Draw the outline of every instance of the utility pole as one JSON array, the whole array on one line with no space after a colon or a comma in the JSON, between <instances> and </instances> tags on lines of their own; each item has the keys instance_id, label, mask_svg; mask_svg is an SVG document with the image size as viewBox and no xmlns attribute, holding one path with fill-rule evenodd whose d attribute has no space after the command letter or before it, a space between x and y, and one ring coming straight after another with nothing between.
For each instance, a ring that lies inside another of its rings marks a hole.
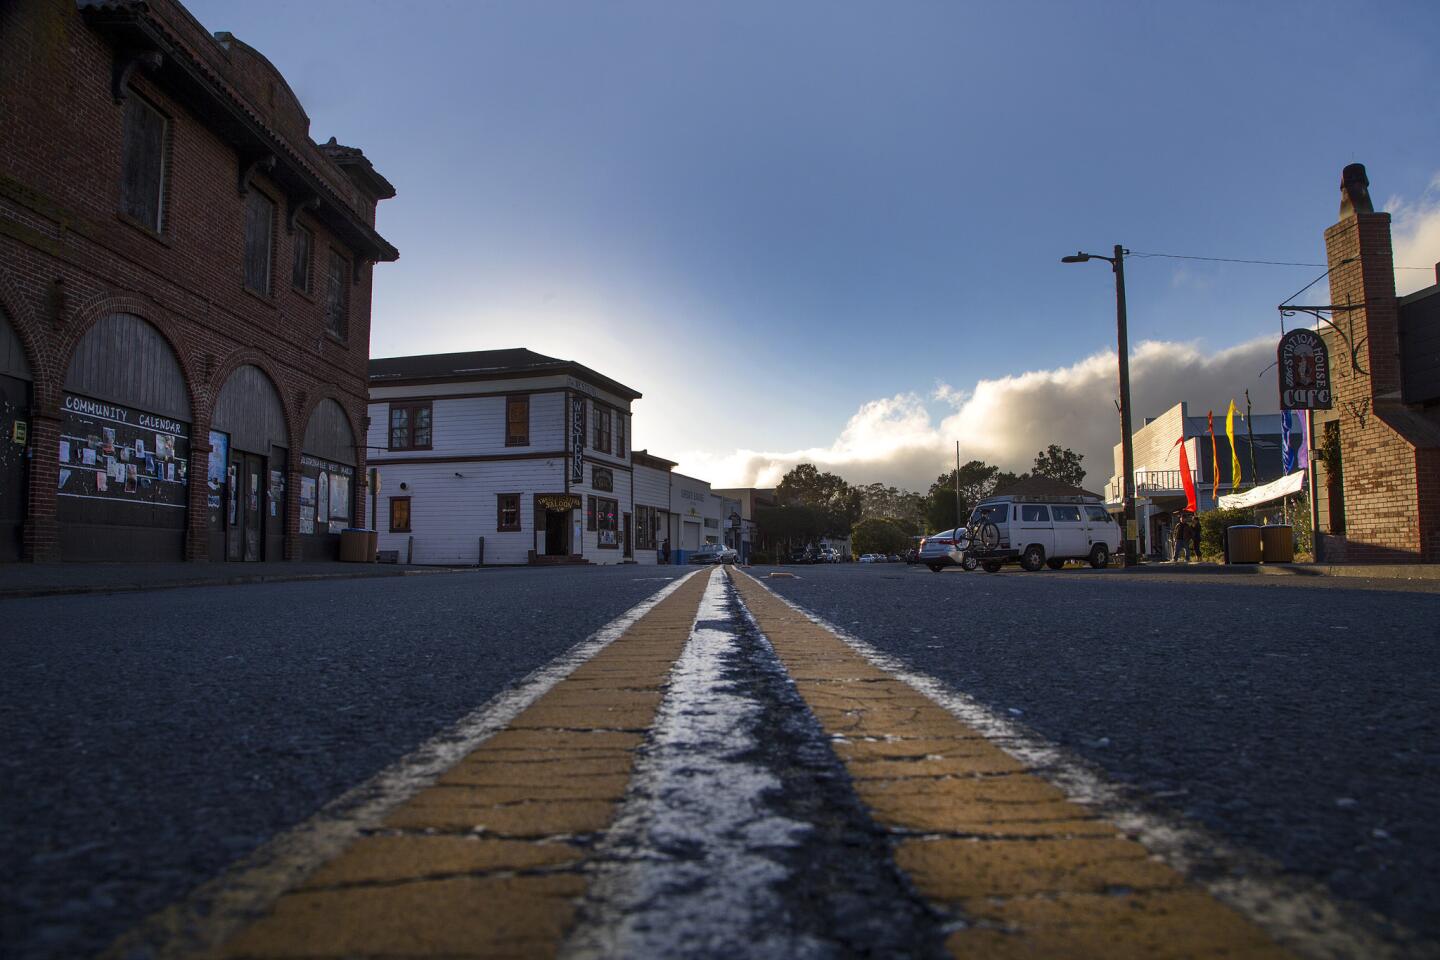
<instances>
[{"instance_id":1,"label":"utility pole","mask_svg":"<svg viewBox=\"0 0 1440 960\"><path fill-rule=\"evenodd\" d=\"M963 519L961 515L960 469L960 442L956 441L956 448L955 489L956 511L956 530L963 524Z\"/></svg>"},{"instance_id":2,"label":"utility pole","mask_svg":"<svg viewBox=\"0 0 1440 960\"><path fill-rule=\"evenodd\" d=\"M1121 244L1115 244L1112 257L1081 252L1061 258L1063 263L1077 263L1099 258L1110 263L1115 277L1117 314L1118 368L1122 438L1122 461L1125 526L1124 545L1125 567L1138 565L1136 542L1138 527L1136 508L1129 368L1128 361L1128 340L1124 270L1124 257L1127 252Z\"/></svg>"}]
</instances>

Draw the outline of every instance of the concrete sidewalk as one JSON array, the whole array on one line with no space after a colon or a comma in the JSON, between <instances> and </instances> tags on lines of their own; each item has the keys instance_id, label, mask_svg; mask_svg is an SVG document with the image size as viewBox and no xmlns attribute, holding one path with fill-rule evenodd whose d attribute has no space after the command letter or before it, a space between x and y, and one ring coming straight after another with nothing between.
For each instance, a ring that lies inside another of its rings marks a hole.
<instances>
[{"instance_id":1,"label":"concrete sidewalk","mask_svg":"<svg viewBox=\"0 0 1440 960\"><path fill-rule=\"evenodd\" d=\"M1314 563L1227 564L1211 562L1149 562L1134 568L1122 569L1127 574L1165 573L1170 574L1329 577L1348 577L1372 579L1427 580L1440 580L1440 564L1336 564Z\"/></svg>"},{"instance_id":2,"label":"concrete sidewalk","mask_svg":"<svg viewBox=\"0 0 1440 960\"><path fill-rule=\"evenodd\" d=\"M265 563L60 563L38 564L20 563L0 565L0 599L10 598L163 589L198 586L231 585L307 580L369 578L441 573L474 568L424 567L387 564L371 564L312 561Z\"/></svg>"}]
</instances>

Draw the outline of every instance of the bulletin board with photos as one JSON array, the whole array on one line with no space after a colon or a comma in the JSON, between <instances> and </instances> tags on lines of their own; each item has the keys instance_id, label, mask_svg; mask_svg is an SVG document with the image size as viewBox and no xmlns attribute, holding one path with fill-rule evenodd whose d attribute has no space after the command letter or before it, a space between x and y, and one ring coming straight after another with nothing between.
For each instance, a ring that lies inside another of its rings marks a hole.
<instances>
[{"instance_id":1,"label":"bulletin board with photos","mask_svg":"<svg viewBox=\"0 0 1440 960\"><path fill-rule=\"evenodd\" d=\"M188 424L167 417L67 394L63 400L59 446L58 496L183 508L188 505L188 469L189 453Z\"/></svg>"},{"instance_id":2,"label":"bulletin board with photos","mask_svg":"<svg viewBox=\"0 0 1440 960\"><path fill-rule=\"evenodd\" d=\"M304 454L301 459L302 467L299 526L301 535L324 534L337 534L351 526L352 494L354 467L323 460Z\"/></svg>"}]
</instances>

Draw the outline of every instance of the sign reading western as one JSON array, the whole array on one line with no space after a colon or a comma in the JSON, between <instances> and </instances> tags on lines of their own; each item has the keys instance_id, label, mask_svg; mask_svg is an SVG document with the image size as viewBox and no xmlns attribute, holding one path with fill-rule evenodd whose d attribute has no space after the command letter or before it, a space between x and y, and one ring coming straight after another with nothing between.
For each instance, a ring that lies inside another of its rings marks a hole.
<instances>
[{"instance_id":1,"label":"sign reading western","mask_svg":"<svg viewBox=\"0 0 1440 960\"><path fill-rule=\"evenodd\" d=\"M584 481L583 451L585 445L586 429L585 416L587 400L584 396L571 396L571 440L572 458L570 480L572 484L581 485Z\"/></svg>"},{"instance_id":2,"label":"sign reading western","mask_svg":"<svg viewBox=\"0 0 1440 960\"><path fill-rule=\"evenodd\" d=\"M1277 352L1281 410L1310 409L1330 409L1333 404L1327 346L1318 332L1303 327L1289 332L1281 338Z\"/></svg>"}]
</instances>

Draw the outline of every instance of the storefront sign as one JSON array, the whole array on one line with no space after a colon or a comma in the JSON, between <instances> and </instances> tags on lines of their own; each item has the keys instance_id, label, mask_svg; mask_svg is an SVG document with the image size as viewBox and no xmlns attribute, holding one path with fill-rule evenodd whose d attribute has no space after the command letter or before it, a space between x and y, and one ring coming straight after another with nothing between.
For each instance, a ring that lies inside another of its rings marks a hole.
<instances>
[{"instance_id":1,"label":"storefront sign","mask_svg":"<svg viewBox=\"0 0 1440 960\"><path fill-rule=\"evenodd\" d=\"M564 494L544 494L536 496L536 504L541 509L561 512L580 508L582 504L580 496Z\"/></svg>"},{"instance_id":2,"label":"storefront sign","mask_svg":"<svg viewBox=\"0 0 1440 960\"><path fill-rule=\"evenodd\" d=\"M592 486L595 490L600 491L613 492L614 488L613 473L610 469L596 466L592 466Z\"/></svg>"},{"instance_id":3,"label":"storefront sign","mask_svg":"<svg viewBox=\"0 0 1440 960\"><path fill-rule=\"evenodd\" d=\"M585 414L587 402L583 396L573 396L571 400L571 440L572 460L570 477L571 483L579 485L584 483L583 456L586 433L586 419Z\"/></svg>"},{"instance_id":4,"label":"storefront sign","mask_svg":"<svg viewBox=\"0 0 1440 960\"><path fill-rule=\"evenodd\" d=\"M187 507L187 479L189 460L188 425L170 418L69 394L63 397L57 496L183 509Z\"/></svg>"},{"instance_id":5,"label":"storefront sign","mask_svg":"<svg viewBox=\"0 0 1440 960\"><path fill-rule=\"evenodd\" d=\"M1308 409L1331 409L1333 404L1327 346L1318 332L1304 328L1297 328L1284 335L1277 350L1278 376L1280 391L1280 406L1282 410Z\"/></svg>"},{"instance_id":6,"label":"storefront sign","mask_svg":"<svg viewBox=\"0 0 1440 960\"><path fill-rule=\"evenodd\" d=\"M21 419L16 419L12 426L12 442L23 446L26 444L28 436L28 422Z\"/></svg>"}]
</instances>

